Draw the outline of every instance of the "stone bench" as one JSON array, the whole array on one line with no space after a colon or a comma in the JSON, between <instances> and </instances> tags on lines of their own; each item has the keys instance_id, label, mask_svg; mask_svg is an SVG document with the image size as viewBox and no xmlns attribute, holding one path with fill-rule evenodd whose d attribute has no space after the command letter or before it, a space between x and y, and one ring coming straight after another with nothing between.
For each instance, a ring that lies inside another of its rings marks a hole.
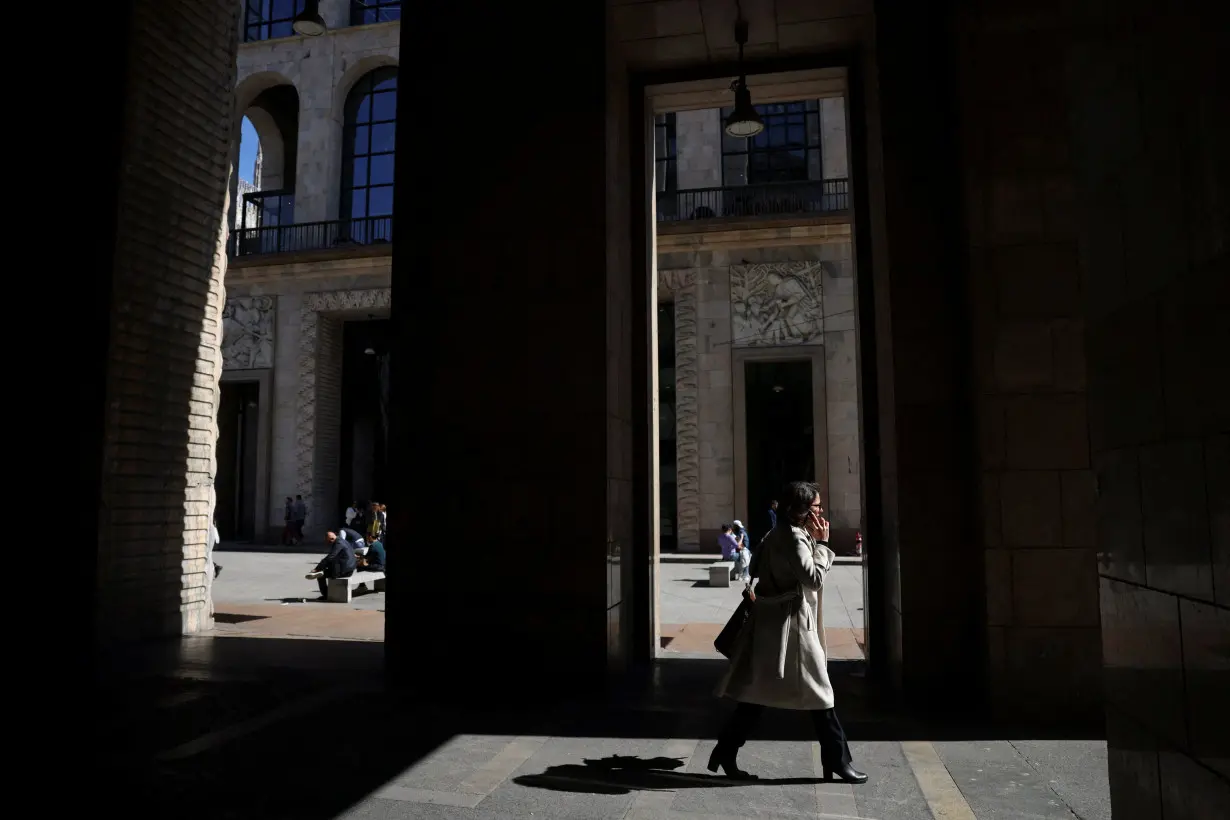
<instances>
[{"instance_id":1,"label":"stone bench","mask_svg":"<svg viewBox=\"0 0 1230 820\"><path fill-rule=\"evenodd\" d=\"M709 572L709 587L731 587L731 577L735 565L735 561L721 561L710 564L708 568Z\"/></svg>"},{"instance_id":2,"label":"stone bench","mask_svg":"<svg viewBox=\"0 0 1230 820\"><path fill-rule=\"evenodd\" d=\"M327 579L327 602L348 603L352 600L352 594L355 588L360 585L367 585L369 591L385 592L385 571L356 571L351 575L344 578L335 578Z\"/></svg>"}]
</instances>

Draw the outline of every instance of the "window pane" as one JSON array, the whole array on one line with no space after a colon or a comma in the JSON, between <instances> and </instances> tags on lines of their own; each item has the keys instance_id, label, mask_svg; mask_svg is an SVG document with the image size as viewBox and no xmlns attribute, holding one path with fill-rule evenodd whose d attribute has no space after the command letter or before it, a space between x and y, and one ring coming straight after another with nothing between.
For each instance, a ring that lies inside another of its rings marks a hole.
<instances>
[{"instance_id":1,"label":"window pane","mask_svg":"<svg viewBox=\"0 0 1230 820\"><path fill-rule=\"evenodd\" d=\"M359 102L354 115L356 123L366 123L371 121L371 95L364 95Z\"/></svg>"},{"instance_id":2,"label":"window pane","mask_svg":"<svg viewBox=\"0 0 1230 820\"><path fill-rule=\"evenodd\" d=\"M257 25L251 25L247 27L246 34L246 42L254 42L260 39L261 26Z\"/></svg>"},{"instance_id":3,"label":"window pane","mask_svg":"<svg viewBox=\"0 0 1230 820\"><path fill-rule=\"evenodd\" d=\"M370 182L371 185L392 185L394 181L394 155L390 154L385 154L371 157L370 164L371 171Z\"/></svg>"},{"instance_id":4,"label":"window pane","mask_svg":"<svg viewBox=\"0 0 1230 820\"><path fill-rule=\"evenodd\" d=\"M271 19L279 19L284 20L289 18L293 18L296 14L295 5L295 0L272 0L272 8Z\"/></svg>"},{"instance_id":5,"label":"window pane","mask_svg":"<svg viewBox=\"0 0 1230 820\"><path fill-rule=\"evenodd\" d=\"M395 147L395 123L386 123L371 126L371 151L372 153L393 151Z\"/></svg>"},{"instance_id":6,"label":"window pane","mask_svg":"<svg viewBox=\"0 0 1230 820\"><path fill-rule=\"evenodd\" d=\"M270 27L270 38L282 38L292 36L293 32L292 23L288 21L273 23Z\"/></svg>"},{"instance_id":7,"label":"window pane","mask_svg":"<svg viewBox=\"0 0 1230 820\"><path fill-rule=\"evenodd\" d=\"M380 22L400 20L400 6L388 8L389 7L378 9Z\"/></svg>"},{"instance_id":8,"label":"window pane","mask_svg":"<svg viewBox=\"0 0 1230 820\"><path fill-rule=\"evenodd\" d=\"M819 114L815 113L807 115L807 131L808 145L813 146L818 146L820 142Z\"/></svg>"},{"instance_id":9,"label":"window pane","mask_svg":"<svg viewBox=\"0 0 1230 820\"><path fill-rule=\"evenodd\" d=\"M356 187L365 186L368 184L368 159L365 157L357 157L353 159L353 170L350 176L351 184Z\"/></svg>"},{"instance_id":10,"label":"window pane","mask_svg":"<svg viewBox=\"0 0 1230 820\"><path fill-rule=\"evenodd\" d=\"M793 146L801 146L806 145L806 140L803 124L789 126L787 135L789 143Z\"/></svg>"},{"instance_id":11,"label":"window pane","mask_svg":"<svg viewBox=\"0 0 1230 820\"><path fill-rule=\"evenodd\" d=\"M729 186L745 185L748 181L747 169L748 165L748 157L743 154L723 157L723 184Z\"/></svg>"},{"instance_id":12,"label":"window pane","mask_svg":"<svg viewBox=\"0 0 1230 820\"><path fill-rule=\"evenodd\" d=\"M393 214L393 186L388 186L376 187L369 189L368 216L381 216Z\"/></svg>"},{"instance_id":13,"label":"window pane","mask_svg":"<svg viewBox=\"0 0 1230 820\"><path fill-rule=\"evenodd\" d=\"M354 154L365 154L369 153L369 134L370 128L366 126L355 127L354 148Z\"/></svg>"},{"instance_id":14,"label":"window pane","mask_svg":"<svg viewBox=\"0 0 1230 820\"><path fill-rule=\"evenodd\" d=\"M396 102L397 98L395 90L392 92L387 92L377 93L372 96L372 121L390 121L395 119L396 115Z\"/></svg>"},{"instance_id":15,"label":"window pane","mask_svg":"<svg viewBox=\"0 0 1230 820\"><path fill-rule=\"evenodd\" d=\"M655 158L660 159L664 159L668 156L666 142L666 133L664 127L657 127L655 130Z\"/></svg>"},{"instance_id":16,"label":"window pane","mask_svg":"<svg viewBox=\"0 0 1230 820\"><path fill-rule=\"evenodd\" d=\"M397 87L397 75L395 70L386 76L380 77L374 86L375 90L386 91L395 91Z\"/></svg>"},{"instance_id":17,"label":"window pane","mask_svg":"<svg viewBox=\"0 0 1230 820\"><path fill-rule=\"evenodd\" d=\"M351 199L350 218L360 218L366 216L366 197L368 189L357 189L351 192Z\"/></svg>"}]
</instances>

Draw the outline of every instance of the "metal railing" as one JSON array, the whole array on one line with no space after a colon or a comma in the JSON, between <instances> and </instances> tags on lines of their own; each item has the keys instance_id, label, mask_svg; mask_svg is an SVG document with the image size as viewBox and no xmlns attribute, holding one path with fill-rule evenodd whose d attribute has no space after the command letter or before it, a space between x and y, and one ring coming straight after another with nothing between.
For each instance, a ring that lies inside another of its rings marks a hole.
<instances>
[{"instance_id":1,"label":"metal railing","mask_svg":"<svg viewBox=\"0 0 1230 820\"><path fill-rule=\"evenodd\" d=\"M230 254L237 256L322 250L361 245L387 244L392 242L392 216L382 216L237 229L231 241Z\"/></svg>"},{"instance_id":2,"label":"metal railing","mask_svg":"<svg viewBox=\"0 0 1230 820\"><path fill-rule=\"evenodd\" d=\"M661 222L723 218L769 217L778 216L821 214L842 211L849 208L849 179L838 179L694 189L663 192L657 193L657 219Z\"/></svg>"},{"instance_id":3,"label":"metal railing","mask_svg":"<svg viewBox=\"0 0 1230 820\"><path fill-rule=\"evenodd\" d=\"M239 215L239 229L244 229L275 226L293 223L294 195L292 191L284 190L270 190L245 193L242 198L242 209Z\"/></svg>"}]
</instances>

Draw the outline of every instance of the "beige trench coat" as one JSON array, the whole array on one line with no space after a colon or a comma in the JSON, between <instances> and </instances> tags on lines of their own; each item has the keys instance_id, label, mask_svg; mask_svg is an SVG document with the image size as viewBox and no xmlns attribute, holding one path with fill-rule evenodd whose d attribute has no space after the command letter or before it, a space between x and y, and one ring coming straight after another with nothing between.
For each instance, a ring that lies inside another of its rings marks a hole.
<instances>
[{"instance_id":1,"label":"beige trench coat","mask_svg":"<svg viewBox=\"0 0 1230 820\"><path fill-rule=\"evenodd\" d=\"M717 692L738 701L785 709L810 710L834 708L834 697L827 670L827 656L822 619L822 589L825 576L833 564L834 553L799 527L779 525L761 542L753 561L757 582L751 617L741 633L728 671Z\"/></svg>"}]
</instances>

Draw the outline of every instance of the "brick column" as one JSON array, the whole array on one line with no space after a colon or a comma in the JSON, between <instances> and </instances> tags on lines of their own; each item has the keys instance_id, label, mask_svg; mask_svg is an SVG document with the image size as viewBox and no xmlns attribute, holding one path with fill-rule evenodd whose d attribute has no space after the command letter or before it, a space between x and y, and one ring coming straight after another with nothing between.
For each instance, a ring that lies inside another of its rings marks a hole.
<instances>
[{"instance_id":1,"label":"brick column","mask_svg":"<svg viewBox=\"0 0 1230 820\"><path fill-rule=\"evenodd\" d=\"M97 630L103 642L192 631L211 627L206 540L210 520L221 353L225 228L239 6L230 0L206 0L188 5L139 0L133 4L129 79L114 266L99 545Z\"/></svg>"}]
</instances>

